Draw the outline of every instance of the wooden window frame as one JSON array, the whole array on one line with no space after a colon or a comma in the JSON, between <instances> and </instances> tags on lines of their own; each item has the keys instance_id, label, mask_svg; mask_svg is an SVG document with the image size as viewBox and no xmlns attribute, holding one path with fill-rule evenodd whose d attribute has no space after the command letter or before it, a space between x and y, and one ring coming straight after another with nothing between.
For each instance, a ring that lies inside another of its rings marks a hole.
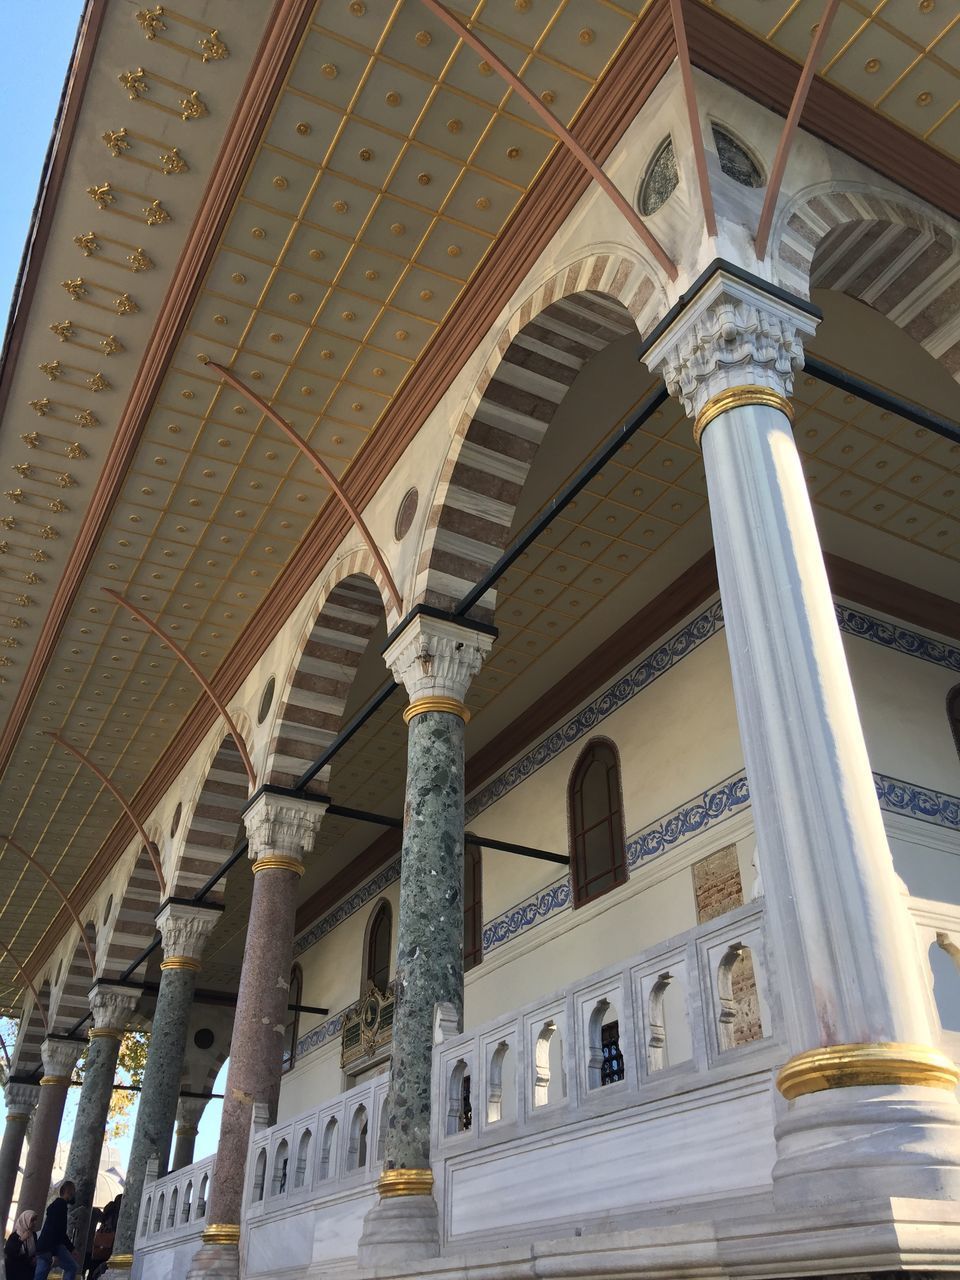
<instances>
[{"instance_id":1,"label":"wooden window frame","mask_svg":"<svg viewBox=\"0 0 960 1280\"><path fill-rule=\"evenodd\" d=\"M571 885L574 909L598 899L627 881L626 842L623 815L623 797L619 754L614 743L606 737L597 737L590 740L578 757L571 774L568 789L568 811ZM608 827L610 836L610 862L604 871L587 879L583 843L587 830L582 828L580 792L581 780L600 751L610 754L607 767L608 812L602 823ZM610 875L612 871L613 881L605 888L591 892L591 884Z\"/></svg>"},{"instance_id":2,"label":"wooden window frame","mask_svg":"<svg viewBox=\"0 0 960 1280\"><path fill-rule=\"evenodd\" d=\"M483 874L482 851L478 845L464 844L464 926L463 949L464 973L481 964L483 957L483 924L482 913L483 891Z\"/></svg>"}]
</instances>

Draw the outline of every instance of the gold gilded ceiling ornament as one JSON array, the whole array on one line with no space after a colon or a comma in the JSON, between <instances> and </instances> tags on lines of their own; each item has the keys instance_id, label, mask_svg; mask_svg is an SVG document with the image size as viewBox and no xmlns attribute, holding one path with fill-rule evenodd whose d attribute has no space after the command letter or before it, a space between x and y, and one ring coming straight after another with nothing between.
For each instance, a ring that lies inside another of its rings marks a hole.
<instances>
[{"instance_id":1,"label":"gold gilded ceiling ornament","mask_svg":"<svg viewBox=\"0 0 960 1280\"><path fill-rule=\"evenodd\" d=\"M127 131L124 126L117 130L107 130L102 136L103 141L114 158L119 158L122 154L130 149L131 144L127 136Z\"/></svg>"},{"instance_id":2,"label":"gold gilded ceiling ornament","mask_svg":"<svg viewBox=\"0 0 960 1280\"><path fill-rule=\"evenodd\" d=\"M198 90L194 90L185 98L180 99L179 103L181 119L185 122L208 115L208 108L200 96Z\"/></svg>"},{"instance_id":3,"label":"gold gilded ceiling ornament","mask_svg":"<svg viewBox=\"0 0 960 1280\"><path fill-rule=\"evenodd\" d=\"M385 102L388 106L395 107L399 106L401 102L401 96L396 90L390 90L385 96Z\"/></svg>"},{"instance_id":4,"label":"gold gilded ceiling ornament","mask_svg":"<svg viewBox=\"0 0 960 1280\"><path fill-rule=\"evenodd\" d=\"M56 482L59 488L63 488L74 487L77 483L77 479L68 473L60 473L56 475Z\"/></svg>"},{"instance_id":5,"label":"gold gilded ceiling ornament","mask_svg":"<svg viewBox=\"0 0 960 1280\"><path fill-rule=\"evenodd\" d=\"M212 29L207 37L200 38L199 43L203 63L228 59L229 50L221 37L218 29Z\"/></svg>"},{"instance_id":6,"label":"gold gilded ceiling ornament","mask_svg":"<svg viewBox=\"0 0 960 1280\"><path fill-rule=\"evenodd\" d=\"M94 233L91 231L74 237L74 242L81 251L85 257L90 257L96 252L100 250L101 246Z\"/></svg>"},{"instance_id":7,"label":"gold gilded ceiling ornament","mask_svg":"<svg viewBox=\"0 0 960 1280\"><path fill-rule=\"evenodd\" d=\"M62 371L61 361L55 359L54 361L42 362L38 366L39 370L44 373L52 381L56 382Z\"/></svg>"},{"instance_id":8,"label":"gold gilded ceiling ornament","mask_svg":"<svg viewBox=\"0 0 960 1280\"><path fill-rule=\"evenodd\" d=\"M117 314L122 315L135 314L139 310L138 306L132 299L128 293L121 293L114 301L114 306Z\"/></svg>"},{"instance_id":9,"label":"gold gilded ceiling ornament","mask_svg":"<svg viewBox=\"0 0 960 1280\"><path fill-rule=\"evenodd\" d=\"M58 538L59 534L55 527L49 524L40 525L39 532L42 539L49 540L54 540Z\"/></svg>"},{"instance_id":10,"label":"gold gilded ceiling ornament","mask_svg":"<svg viewBox=\"0 0 960 1280\"><path fill-rule=\"evenodd\" d=\"M151 258L141 248L137 248L127 256L126 260L129 264L132 271L137 273L153 269L155 264Z\"/></svg>"},{"instance_id":11,"label":"gold gilded ceiling ornament","mask_svg":"<svg viewBox=\"0 0 960 1280\"><path fill-rule=\"evenodd\" d=\"M76 413L75 418L76 422L83 427L91 428L99 425L99 421L93 412L89 410L81 410Z\"/></svg>"},{"instance_id":12,"label":"gold gilded ceiling ornament","mask_svg":"<svg viewBox=\"0 0 960 1280\"><path fill-rule=\"evenodd\" d=\"M478 211L485 211L489 209L491 205L491 202L489 198L485 196L479 196L475 202L475 206Z\"/></svg>"},{"instance_id":13,"label":"gold gilded ceiling ornament","mask_svg":"<svg viewBox=\"0 0 960 1280\"><path fill-rule=\"evenodd\" d=\"M82 276L75 279L62 281L61 285L67 292L72 300L78 300L88 294L88 289Z\"/></svg>"},{"instance_id":14,"label":"gold gilded ceiling ornament","mask_svg":"<svg viewBox=\"0 0 960 1280\"><path fill-rule=\"evenodd\" d=\"M334 201L332 207L335 212L339 214L344 214L348 212L349 206L345 200L339 199Z\"/></svg>"},{"instance_id":15,"label":"gold gilded ceiling ornament","mask_svg":"<svg viewBox=\"0 0 960 1280\"><path fill-rule=\"evenodd\" d=\"M5 655L0 656L0 666L5 667L9 667L13 665L12 660Z\"/></svg>"},{"instance_id":16,"label":"gold gilded ceiling ornament","mask_svg":"<svg viewBox=\"0 0 960 1280\"><path fill-rule=\"evenodd\" d=\"M312 127L308 122L302 121L297 123L296 128L297 134L301 136L308 136L312 131Z\"/></svg>"},{"instance_id":17,"label":"gold gilded ceiling ornament","mask_svg":"<svg viewBox=\"0 0 960 1280\"><path fill-rule=\"evenodd\" d=\"M15 525L15 517L8 515L0 517L0 528L7 530L12 530Z\"/></svg>"},{"instance_id":18,"label":"gold gilded ceiling ornament","mask_svg":"<svg viewBox=\"0 0 960 1280\"><path fill-rule=\"evenodd\" d=\"M167 30L166 24L163 20L164 10L162 5L158 5L151 9L145 9L137 12L136 19L144 34L146 39L151 40L155 39L158 33Z\"/></svg>"},{"instance_id":19,"label":"gold gilded ceiling ornament","mask_svg":"<svg viewBox=\"0 0 960 1280\"><path fill-rule=\"evenodd\" d=\"M54 333L61 342L65 342L74 336L74 327L72 322L68 320L61 322L54 322L49 327L50 331Z\"/></svg>"},{"instance_id":20,"label":"gold gilded ceiling ornament","mask_svg":"<svg viewBox=\"0 0 960 1280\"><path fill-rule=\"evenodd\" d=\"M180 154L178 148L174 147L168 151L161 153L159 157L162 168L165 175L171 175L183 173L189 171L189 167L186 161Z\"/></svg>"},{"instance_id":21,"label":"gold gilded ceiling ornament","mask_svg":"<svg viewBox=\"0 0 960 1280\"><path fill-rule=\"evenodd\" d=\"M20 464L14 464L12 468L21 478L31 478L31 464L27 463L22 463Z\"/></svg>"},{"instance_id":22,"label":"gold gilded ceiling ornament","mask_svg":"<svg viewBox=\"0 0 960 1280\"><path fill-rule=\"evenodd\" d=\"M336 65L328 62L322 65L321 72L324 77L330 79L335 79L338 74L338 69Z\"/></svg>"},{"instance_id":23,"label":"gold gilded ceiling ornament","mask_svg":"<svg viewBox=\"0 0 960 1280\"><path fill-rule=\"evenodd\" d=\"M22 434L20 436L21 441L26 444L27 448L34 449L39 447L39 434L36 432L32 432L28 433Z\"/></svg>"},{"instance_id":24,"label":"gold gilded ceiling ornament","mask_svg":"<svg viewBox=\"0 0 960 1280\"><path fill-rule=\"evenodd\" d=\"M28 625L26 619L18 615L8 619L8 624L15 629L22 629Z\"/></svg>"},{"instance_id":25,"label":"gold gilded ceiling ornament","mask_svg":"<svg viewBox=\"0 0 960 1280\"><path fill-rule=\"evenodd\" d=\"M161 225L172 220L170 213L163 207L159 199L154 199L149 206L143 208L146 222L148 226Z\"/></svg>"},{"instance_id":26,"label":"gold gilded ceiling ornament","mask_svg":"<svg viewBox=\"0 0 960 1280\"><path fill-rule=\"evenodd\" d=\"M281 190L286 190L289 185L288 179L282 175L278 175L273 178L273 184L276 189Z\"/></svg>"},{"instance_id":27,"label":"gold gilded ceiling ornament","mask_svg":"<svg viewBox=\"0 0 960 1280\"><path fill-rule=\"evenodd\" d=\"M875 74L881 68L881 61L875 57L867 60L864 66L864 70L869 74Z\"/></svg>"},{"instance_id":28,"label":"gold gilded ceiling ornament","mask_svg":"<svg viewBox=\"0 0 960 1280\"><path fill-rule=\"evenodd\" d=\"M8 554L9 548L9 543L6 540L0 541L0 555L4 555Z\"/></svg>"},{"instance_id":29,"label":"gold gilded ceiling ornament","mask_svg":"<svg viewBox=\"0 0 960 1280\"><path fill-rule=\"evenodd\" d=\"M94 393L110 389L110 385L107 379L98 371L86 379L86 386Z\"/></svg>"},{"instance_id":30,"label":"gold gilded ceiling ornament","mask_svg":"<svg viewBox=\"0 0 960 1280\"><path fill-rule=\"evenodd\" d=\"M549 89L545 89L540 93L540 98L543 103L548 106L552 106L556 100L555 92Z\"/></svg>"},{"instance_id":31,"label":"gold gilded ceiling ornament","mask_svg":"<svg viewBox=\"0 0 960 1280\"><path fill-rule=\"evenodd\" d=\"M582 28L578 34L578 39L581 44L588 45L593 43L595 38L595 34L593 30L589 28Z\"/></svg>"},{"instance_id":32,"label":"gold gilded ceiling ornament","mask_svg":"<svg viewBox=\"0 0 960 1280\"><path fill-rule=\"evenodd\" d=\"M17 638L12 636L5 636L0 639L0 644L7 648L12 648L19 647L21 641Z\"/></svg>"},{"instance_id":33,"label":"gold gilded ceiling ornament","mask_svg":"<svg viewBox=\"0 0 960 1280\"><path fill-rule=\"evenodd\" d=\"M21 607L29 607L34 603L31 597L22 593L20 593L15 596L15 603Z\"/></svg>"},{"instance_id":34,"label":"gold gilded ceiling ornament","mask_svg":"<svg viewBox=\"0 0 960 1280\"><path fill-rule=\"evenodd\" d=\"M42 397L38 399L29 401L30 407L34 409L37 414L42 417L46 416L48 410L51 402L48 397Z\"/></svg>"},{"instance_id":35,"label":"gold gilded ceiling ornament","mask_svg":"<svg viewBox=\"0 0 960 1280\"><path fill-rule=\"evenodd\" d=\"M84 459L88 456L86 451L79 442L70 442L65 449L65 455L72 460Z\"/></svg>"},{"instance_id":36,"label":"gold gilded ceiling ornament","mask_svg":"<svg viewBox=\"0 0 960 1280\"><path fill-rule=\"evenodd\" d=\"M115 336L111 335L106 335L99 343L100 348L106 356L121 352L124 350L123 346Z\"/></svg>"},{"instance_id":37,"label":"gold gilded ceiling ornament","mask_svg":"<svg viewBox=\"0 0 960 1280\"><path fill-rule=\"evenodd\" d=\"M9 500L15 504L20 504L24 498L24 491L20 488L16 488L16 489L5 491L5 495Z\"/></svg>"},{"instance_id":38,"label":"gold gilded ceiling ornament","mask_svg":"<svg viewBox=\"0 0 960 1280\"><path fill-rule=\"evenodd\" d=\"M149 93L150 87L145 81L145 71L143 67L139 67L135 70L122 72L118 77L119 81L127 91L130 100L134 101Z\"/></svg>"},{"instance_id":39,"label":"gold gilded ceiling ornament","mask_svg":"<svg viewBox=\"0 0 960 1280\"><path fill-rule=\"evenodd\" d=\"M356 17L361 17L365 15L366 11L366 6L363 0L350 0L349 9L350 13Z\"/></svg>"},{"instance_id":40,"label":"gold gilded ceiling ornament","mask_svg":"<svg viewBox=\"0 0 960 1280\"><path fill-rule=\"evenodd\" d=\"M48 503L48 507L51 512L56 513L62 513L68 510L66 503L62 500L58 498L53 498Z\"/></svg>"},{"instance_id":41,"label":"gold gilded ceiling ornament","mask_svg":"<svg viewBox=\"0 0 960 1280\"><path fill-rule=\"evenodd\" d=\"M929 105L932 100L933 95L928 91L922 91L916 98L916 105L923 107Z\"/></svg>"},{"instance_id":42,"label":"gold gilded ceiling ornament","mask_svg":"<svg viewBox=\"0 0 960 1280\"><path fill-rule=\"evenodd\" d=\"M447 130L453 134L457 134L461 132L463 127L461 119L453 118L447 121Z\"/></svg>"},{"instance_id":43,"label":"gold gilded ceiling ornament","mask_svg":"<svg viewBox=\"0 0 960 1280\"><path fill-rule=\"evenodd\" d=\"M23 581L30 585L38 585L42 581L39 575L33 571L28 571L23 576Z\"/></svg>"},{"instance_id":44,"label":"gold gilded ceiling ornament","mask_svg":"<svg viewBox=\"0 0 960 1280\"><path fill-rule=\"evenodd\" d=\"M31 552L31 558L34 562L41 563L47 562L50 557L43 549L38 548Z\"/></svg>"},{"instance_id":45,"label":"gold gilded ceiling ornament","mask_svg":"<svg viewBox=\"0 0 960 1280\"><path fill-rule=\"evenodd\" d=\"M422 30L416 33L416 43L422 47L428 47L432 42L432 36L430 32L425 30Z\"/></svg>"}]
</instances>

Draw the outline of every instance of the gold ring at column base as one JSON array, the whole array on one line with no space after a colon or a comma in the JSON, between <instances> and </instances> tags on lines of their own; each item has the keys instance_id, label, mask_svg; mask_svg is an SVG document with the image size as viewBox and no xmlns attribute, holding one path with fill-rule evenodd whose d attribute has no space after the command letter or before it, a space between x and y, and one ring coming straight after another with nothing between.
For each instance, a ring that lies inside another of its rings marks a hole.
<instances>
[{"instance_id":1,"label":"gold ring at column base","mask_svg":"<svg viewBox=\"0 0 960 1280\"><path fill-rule=\"evenodd\" d=\"M112 1038L120 1041L125 1033L121 1029L106 1027L94 1027L89 1029L88 1036L90 1039L103 1038Z\"/></svg>"},{"instance_id":2,"label":"gold ring at column base","mask_svg":"<svg viewBox=\"0 0 960 1280\"><path fill-rule=\"evenodd\" d=\"M70 1076L48 1075L44 1075L39 1082L40 1086L61 1085L70 1085Z\"/></svg>"},{"instance_id":3,"label":"gold ring at column base","mask_svg":"<svg viewBox=\"0 0 960 1280\"><path fill-rule=\"evenodd\" d=\"M292 871L299 876L304 875L304 865L301 861L294 857L286 855L267 854L259 857L254 861L252 868L254 874L267 869L284 869Z\"/></svg>"},{"instance_id":4,"label":"gold ring at column base","mask_svg":"<svg viewBox=\"0 0 960 1280\"><path fill-rule=\"evenodd\" d=\"M202 1242L212 1244L239 1245L241 1230L239 1225L233 1224L211 1224L202 1231Z\"/></svg>"},{"instance_id":5,"label":"gold ring at column base","mask_svg":"<svg viewBox=\"0 0 960 1280\"><path fill-rule=\"evenodd\" d=\"M378 1192L381 1198L388 1198L406 1196L423 1196L432 1194L434 1181L432 1169L390 1169L382 1172L378 1181Z\"/></svg>"},{"instance_id":6,"label":"gold ring at column base","mask_svg":"<svg viewBox=\"0 0 960 1280\"><path fill-rule=\"evenodd\" d=\"M199 971L201 968L201 962L197 959L186 956L172 956L161 961L160 966L161 971L168 970L186 970Z\"/></svg>"},{"instance_id":7,"label":"gold ring at column base","mask_svg":"<svg viewBox=\"0 0 960 1280\"><path fill-rule=\"evenodd\" d=\"M428 712L441 712L456 715L466 723L470 721L470 712L463 703L454 698L442 696L424 696L413 701L403 710L403 720L408 724L415 717Z\"/></svg>"},{"instance_id":8,"label":"gold ring at column base","mask_svg":"<svg viewBox=\"0 0 960 1280\"><path fill-rule=\"evenodd\" d=\"M960 1079L960 1071L946 1055L928 1046L887 1042L835 1045L806 1051L787 1062L777 1075L777 1088L788 1101L810 1093L840 1088L883 1085L917 1086L953 1090Z\"/></svg>"},{"instance_id":9,"label":"gold ring at column base","mask_svg":"<svg viewBox=\"0 0 960 1280\"><path fill-rule=\"evenodd\" d=\"M133 1254L111 1254L109 1261L109 1269L114 1270L131 1270L133 1263Z\"/></svg>"},{"instance_id":10,"label":"gold ring at column base","mask_svg":"<svg viewBox=\"0 0 960 1280\"><path fill-rule=\"evenodd\" d=\"M792 424L794 420L794 412L792 404L784 396L770 388L759 385L743 385L726 389L709 398L697 415L694 423L693 434L695 444L699 445L705 428L719 415L735 408L750 405L762 405L780 410Z\"/></svg>"}]
</instances>

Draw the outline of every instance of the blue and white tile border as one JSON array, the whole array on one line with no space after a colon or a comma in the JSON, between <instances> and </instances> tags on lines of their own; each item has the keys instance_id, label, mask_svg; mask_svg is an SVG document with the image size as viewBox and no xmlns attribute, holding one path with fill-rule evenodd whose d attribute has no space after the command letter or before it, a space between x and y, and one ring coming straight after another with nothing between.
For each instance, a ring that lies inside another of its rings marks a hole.
<instances>
[{"instance_id":1,"label":"blue and white tile border","mask_svg":"<svg viewBox=\"0 0 960 1280\"><path fill-rule=\"evenodd\" d=\"M916 819L933 824L954 832L960 832L960 797L922 787L916 784L874 773L874 778L881 809L887 812Z\"/></svg>"},{"instance_id":2,"label":"blue and white tile border","mask_svg":"<svg viewBox=\"0 0 960 1280\"><path fill-rule=\"evenodd\" d=\"M295 958L319 941L338 925L384 891L390 885L400 878L400 858L398 856L378 871L373 878L362 885L326 915L322 917L294 941L294 954Z\"/></svg>"},{"instance_id":3,"label":"blue and white tile border","mask_svg":"<svg viewBox=\"0 0 960 1280\"><path fill-rule=\"evenodd\" d=\"M898 624L883 620L843 604L836 604L835 608L839 625L842 632L864 639L896 652L942 666L960 675L960 648L945 642L908 629Z\"/></svg>"}]
</instances>

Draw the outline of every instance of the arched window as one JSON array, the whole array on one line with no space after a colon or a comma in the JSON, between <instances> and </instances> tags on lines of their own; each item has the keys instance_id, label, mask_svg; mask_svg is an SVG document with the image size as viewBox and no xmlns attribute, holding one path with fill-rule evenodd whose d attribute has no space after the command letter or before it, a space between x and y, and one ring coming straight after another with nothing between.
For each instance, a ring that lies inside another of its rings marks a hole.
<instances>
[{"instance_id":1,"label":"arched window","mask_svg":"<svg viewBox=\"0 0 960 1280\"><path fill-rule=\"evenodd\" d=\"M284 1046L282 1070L285 1072L291 1070L296 1061L296 1050L299 1028L299 1007L302 1002L303 978L301 967L294 963L290 977L288 1006L296 1006L288 1009L284 1037Z\"/></svg>"},{"instance_id":2,"label":"arched window","mask_svg":"<svg viewBox=\"0 0 960 1280\"><path fill-rule=\"evenodd\" d=\"M464 858L464 970L468 971L482 961L482 854L479 846L470 843L465 845Z\"/></svg>"},{"instance_id":3,"label":"arched window","mask_svg":"<svg viewBox=\"0 0 960 1280\"><path fill-rule=\"evenodd\" d=\"M956 685L949 693L947 697L947 711L949 723L953 736L958 755L960 757L960 685Z\"/></svg>"},{"instance_id":4,"label":"arched window","mask_svg":"<svg viewBox=\"0 0 960 1280\"><path fill-rule=\"evenodd\" d=\"M590 743L577 762L570 784L571 871L575 906L580 906L604 894L627 879L620 779L617 755L611 743L601 738Z\"/></svg>"},{"instance_id":5,"label":"arched window","mask_svg":"<svg viewBox=\"0 0 960 1280\"><path fill-rule=\"evenodd\" d=\"M366 960L366 979L381 992L385 993L389 984L391 951L392 913L389 903L383 902L376 910L369 929Z\"/></svg>"}]
</instances>

